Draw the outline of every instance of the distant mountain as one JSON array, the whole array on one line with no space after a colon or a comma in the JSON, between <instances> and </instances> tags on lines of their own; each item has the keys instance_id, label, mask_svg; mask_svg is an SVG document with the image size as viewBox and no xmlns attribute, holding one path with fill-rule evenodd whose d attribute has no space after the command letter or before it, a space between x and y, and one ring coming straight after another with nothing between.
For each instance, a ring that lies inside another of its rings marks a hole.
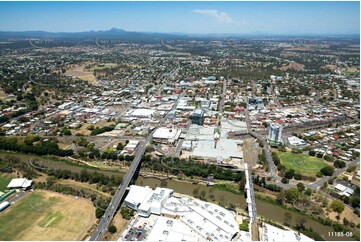
<instances>
[{"instance_id":1,"label":"distant mountain","mask_svg":"<svg viewBox=\"0 0 361 242\"><path fill-rule=\"evenodd\" d=\"M178 38L179 40L180 35L178 34L153 33L127 31L122 29L113 28L109 30L92 31L78 32L61 32L53 33L55 32L37 31L0 31L0 39L13 39L36 38L41 38L64 39L93 39L97 38L112 39L122 39L126 40L139 39L158 39L165 38L169 39Z\"/></svg>"},{"instance_id":2,"label":"distant mountain","mask_svg":"<svg viewBox=\"0 0 361 242\"><path fill-rule=\"evenodd\" d=\"M233 38L278 37L284 38L289 37L295 38L296 37L306 37L339 38L346 38L359 39L359 35L337 35L295 34L274 34L260 31L256 31L240 34L224 34L226 33L220 34L213 33L205 34L189 34L176 32L170 33L144 32L137 32L114 28L107 30L76 32L57 32L35 31L0 31L0 39L6 39L21 40L34 38L41 39L81 40L108 39L118 39L124 41L130 41L151 42L158 41L163 38L170 41L175 39L179 40L184 39L226 39Z\"/></svg>"}]
</instances>

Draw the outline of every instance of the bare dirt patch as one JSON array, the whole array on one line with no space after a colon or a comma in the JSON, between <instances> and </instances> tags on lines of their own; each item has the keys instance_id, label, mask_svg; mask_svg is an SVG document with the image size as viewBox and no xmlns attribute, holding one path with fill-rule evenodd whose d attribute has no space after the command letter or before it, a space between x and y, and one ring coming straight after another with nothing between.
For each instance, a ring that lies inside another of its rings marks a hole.
<instances>
[{"instance_id":1,"label":"bare dirt patch","mask_svg":"<svg viewBox=\"0 0 361 242\"><path fill-rule=\"evenodd\" d=\"M80 65L75 65L71 66L67 71L66 69L65 75L73 76L74 77L87 81L92 84L96 83L96 78L93 73L93 72L84 68L88 65L89 65L89 63L85 63Z\"/></svg>"}]
</instances>

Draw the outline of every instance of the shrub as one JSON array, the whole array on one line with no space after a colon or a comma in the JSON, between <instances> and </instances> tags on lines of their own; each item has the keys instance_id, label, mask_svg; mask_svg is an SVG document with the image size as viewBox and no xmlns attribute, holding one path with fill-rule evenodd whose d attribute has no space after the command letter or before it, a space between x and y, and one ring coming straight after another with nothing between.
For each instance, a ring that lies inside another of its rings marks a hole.
<instances>
[{"instance_id":1,"label":"shrub","mask_svg":"<svg viewBox=\"0 0 361 242\"><path fill-rule=\"evenodd\" d=\"M249 229L249 226L247 222L243 222L243 223L239 225L239 229L243 231L247 231L248 233Z\"/></svg>"}]
</instances>

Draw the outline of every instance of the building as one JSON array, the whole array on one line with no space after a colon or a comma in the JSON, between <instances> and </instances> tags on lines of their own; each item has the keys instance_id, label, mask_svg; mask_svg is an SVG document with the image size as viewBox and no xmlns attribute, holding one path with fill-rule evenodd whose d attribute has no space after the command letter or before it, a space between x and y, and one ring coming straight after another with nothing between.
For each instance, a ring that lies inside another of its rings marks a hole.
<instances>
[{"instance_id":1,"label":"building","mask_svg":"<svg viewBox=\"0 0 361 242\"><path fill-rule=\"evenodd\" d=\"M129 153L133 153L137 146L138 146L139 142L138 140L130 140L126 146L125 145L124 150L128 152Z\"/></svg>"},{"instance_id":2,"label":"building","mask_svg":"<svg viewBox=\"0 0 361 242\"><path fill-rule=\"evenodd\" d=\"M204 121L204 116L205 112L201 109L197 109L191 114L190 118L192 122L192 124L203 125Z\"/></svg>"},{"instance_id":3,"label":"building","mask_svg":"<svg viewBox=\"0 0 361 242\"><path fill-rule=\"evenodd\" d=\"M141 109L136 109L128 111L126 115L131 116L129 117L144 118L149 118L153 117L155 110L149 109L139 108Z\"/></svg>"},{"instance_id":4,"label":"building","mask_svg":"<svg viewBox=\"0 0 361 242\"><path fill-rule=\"evenodd\" d=\"M298 232L289 230L285 230L281 229L269 224L263 223L262 222L262 227L260 227L260 241L314 241L314 240Z\"/></svg>"},{"instance_id":5,"label":"building","mask_svg":"<svg viewBox=\"0 0 361 242\"><path fill-rule=\"evenodd\" d=\"M289 144L290 147L293 148L299 148L301 149L305 147L306 145L307 147L307 142L302 139L299 138L295 136L290 136L292 137L288 137L287 140Z\"/></svg>"},{"instance_id":6,"label":"building","mask_svg":"<svg viewBox=\"0 0 361 242\"><path fill-rule=\"evenodd\" d=\"M282 138L282 126L279 124L274 123L270 123L269 126L269 134L268 139L270 143L277 143L275 144L283 143Z\"/></svg>"},{"instance_id":7,"label":"building","mask_svg":"<svg viewBox=\"0 0 361 242\"><path fill-rule=\"evenodd\" d=\"M217 140L201 140L197 141L193 148L192 157L198 159L204 159L210 161L216 162L220 164L231 159L236 159L240 160L243 159L243 152L238 149L238 141L233 140L229 139L219 139Z\"/></svg>"},{"instance_id":8,"label":"building","mask_svg":"<svg viewBox=\"0 0 361 242\"><path fill-rule=\"evenodd\" d=\"M264 106L263 99L260 97L257 97L253 98L249 98L248 101L248 106L249 110L259 110L264 108Z\"/></svg>"},{"instance_id":9,"label":"building","mask_svg":"<svg viewBox=\"0 0 361 242\"><path fill-rule=\"evenodd\" d=\"M178 140L180 135L181 135L181 129L175 128L160 127L154 132L153 137L155 140L155 141L163 143L173 143Z\"/></svg>"},{"instance_id":10,"label":"building","mask_svg":"<svg viewBox=\"0 0 361 242\"><path fill-rule=\"evenodd\" d=\"M32 184L33 181L32 180L28 180L25 178L15 178L17 179L12 179L10 183L8 184L7 188L10 189L16 189L20 188L24 190L26 190L30 188Z\"/></svg>"},{"instance_id":11,"label":"building","mask_svg":"<svg viewBox=\"0 0 361 242\"><path fill-rule=\"evenodd\" d=\"M147 187L142 187L131 185L129 193L125 199L125 205L136 210L138 215L130 224L129 229L136 228L140 228L147 231L147 236L141 240L152 241L204 241L208 240L219 241L230 241L235 239L239 234L239 228L235 213L215 204L206 202L184 195L178 194L174 194L173 190L165 188L157 188L153 191ZM120 239L129 238L130 234L129 231L125 231L122 235Z\"/></svg>"}]
</instances>

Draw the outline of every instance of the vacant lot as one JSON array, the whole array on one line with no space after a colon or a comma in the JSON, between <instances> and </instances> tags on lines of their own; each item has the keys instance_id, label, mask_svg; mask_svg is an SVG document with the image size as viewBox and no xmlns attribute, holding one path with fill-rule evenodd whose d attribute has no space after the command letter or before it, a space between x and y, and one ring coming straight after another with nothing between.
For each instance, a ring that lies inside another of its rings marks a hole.
<instances>
[{"instance_id":1,"label":"vacant lot","mask_svg":"<svg viewBox=\"0 0 361 242\"><path fill-rule=\"evenodd\" d=\"M95 209L90 201L49 191L37 190L26 195L26 197L12 205L6 210L0 214L0 240L82 240L91 226L95 221Z\"/></svg>"},{"instance_id":2,"label":"vacant lot","mask_svg":"<svg viewBox=\"0 0 361 242\"><path fill-rule=\"evenodd\" d=\"M310 156L306 154L295 154L287 152L278 152L278 154L280 158L282 163L286 168L287 170L289 169L293 169L298 173L305 174L303 173L311 174L315 174L328 164L322 159Z\"/></svg>"}]
</instances>

